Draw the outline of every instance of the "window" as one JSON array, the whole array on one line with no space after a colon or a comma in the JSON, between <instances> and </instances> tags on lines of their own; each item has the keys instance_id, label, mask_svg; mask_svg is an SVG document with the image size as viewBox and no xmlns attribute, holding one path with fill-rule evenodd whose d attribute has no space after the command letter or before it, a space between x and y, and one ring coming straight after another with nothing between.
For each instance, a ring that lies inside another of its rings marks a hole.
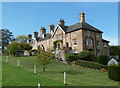
<instances>
[{"instance_id":1,"label":"window","mask_svg":"<svg viewBox=\"0 0 120 88\"><path fill-rule=\"evenodd\" d=\"M101 46L100 45L100 41L97 41L97 47Z\"/></svg>"},{"instance_id":2,"label":"window","mask_svg":"<svg viewBox=\"0 0 120 88\"><path fill-rule=\"evenodd\" d=\"M104 43L104 47L107 47L107 43Z\"/></svg>"},{"instance_id":3,"label":"window","mask_svg":"<svg viewBox=\"0 0 120 88\"><path fill-rule=\"evenodd\" d=\"M68 36L68 34L66 34L66 39Z\"/></svg>"},{"instance_id":4,"label":"window","mask_svg":"<svg viewBox=\"0 0 120 88\"><path fill-rule=\"evenodd\" d=\"M49 44L49 40L48 41L47 39L46 44Z\"/></svg>"},{"instance_id":5,"label":"window","mask_svg":"<svg viewBox=\"0 0 120 88\"><path fill-rule=\"evenodd\" d=\"M86 39L86 45L91 46L92 46L92 39Z\"/></svg>"},{"instance_id":6,"label":"window","mask_svg":"<svg viewBox=\"0 0 120 88\"><path fill-rule=\"evenodd\" d=\"M87 31L87 36L90 36L90 31Z\"/></svg>"},{"instance_id":7,"label":"window","mask_svg":"<svg viewBox=\"0 0 120 88\"><path fill-rule=\"evenodd\" d=\"M76 32L77 31L73 32L73 36L76 36Z\"/></svg>"},{"instance_id":8,"label":"window","mask_svg":"<svg viewBox=\"0 0 120 88\"><path fill-rule=\"evenodd\" d=\"M62 33L60 36L60 39L62 39L63 35L62 37Z\"/></svg>"},{"instance_id":9,"label":"window","mask_svg":"<svg viewBox=\"0 0 120 88\"><path fill-rule=\"evenodd\" d=\"M77 41L75 40L73 40L73 44L76 45L77 45Z\"/></svg>"},{"instance_id":10,"label":"window","mask_svg":"<svg viewBox=\"0 0 120 88\"><path fill-rule=\"evenodd\" d=\"M58 40L58 36L56 36L56 40Z\"/></svg>"},{"instance_id":11,"label":"window","mask_svg":"<svg viewBox=\"0 0 120 88\"><path fill-rule=\"evenodd\" d=\"M96 50L97 54L100 54L100 50L98 49Z\"/></svg>"},{"instance_id":12,"label":"window","mask_svg":"<svg viewBox=\"0 0 120 88\"><path fill-rule=\"evenodd\" d=\"M97 40L100 36L100 34L98 32L96 35Z\"/></svg>"}]
</instances>

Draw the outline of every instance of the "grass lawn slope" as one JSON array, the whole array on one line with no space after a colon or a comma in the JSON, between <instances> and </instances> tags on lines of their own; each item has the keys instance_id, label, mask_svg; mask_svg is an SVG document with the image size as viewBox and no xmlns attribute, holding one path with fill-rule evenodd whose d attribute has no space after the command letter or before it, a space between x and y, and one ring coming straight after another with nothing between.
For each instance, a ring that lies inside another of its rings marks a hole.
<instances>
[{"instance_id":1,"label":"grass lawn slope","mask_svg":"<svg viewBox=\"0 0 120 88\"><path fill-rule=\"evenodd\" d=\"M63 72L65 71L67 74L67 82L68 86L118 86L118 82L114 81L109 79L107 73L96 71L90 69L84 68L73 66L67 65L62 63L58 61L54 61L54 62L48 65L47 64L46 72L43 72L42 70L42 66L38 63L36 61L36 57L9 57L8 63L5 63L5 58L3 55L3 86L37 86L38 81L39 82L44 86L64 86L63 83ZM33 67L36 63L37 67L37 73L35 76L33 73ZM20 68L17 68L17 62L18 58L20 61Z\"/></svg>"}]
</instances>

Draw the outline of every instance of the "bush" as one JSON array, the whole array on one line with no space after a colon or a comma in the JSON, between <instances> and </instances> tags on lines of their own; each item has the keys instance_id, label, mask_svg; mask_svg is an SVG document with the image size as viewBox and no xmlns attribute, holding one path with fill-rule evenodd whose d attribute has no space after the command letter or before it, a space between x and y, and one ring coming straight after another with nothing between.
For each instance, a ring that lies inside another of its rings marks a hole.
<instances>
[{"instance_id":1,"label":"bush","mask_svg":"<svg viewBox=\"0 0 120 88\"><path fill-rule=\"evenodd\" d=\"M99 69L99 70L103 68L107 69L107 66L106 65L102 65L98 63L88 61L79 60L77 61L77 65L78 65L89 68L95 69Z\"/></svg>"},{"instance_id":2,"label":"bush","mask_svg":"<svg viewBox=\"0 0 120 88\"><path fill-rule=\"evenodd\" d=\"M108 63L109 57L106 55L100 55L98 58L98 63L105 65L109 64Z\"/></svg>"},{"instance_id":3,"label":"bush","mask_svg":"<svg viewBox=\"0 0 120 88\"><path fill-rule=\"evenodd\" d=\"M66 54L66 61L69 62L76 61L77 59L77 55L71 54Z\"/></svg>"},{"instance_id":4,"label":"bush","mask_svg":"<svg viewBox=\"0 0 120 88\"><path fill-rule=\"evenodd\" d=\"M120 81L120 65L111 65L109 66L108 67L108 74L109 78L117 81Z\"/></svg>"},{"instance_id":5,"label":"bush","mask_svg":"<svg viewBox=\"0 0 120 88\"><path fill-rule=\"evenodd\" d=\"M78 57L80 60L91 61L95 62L96 60L96 59L95 55L88 51L83 51L79 53L78 56Z\"/></svg>"}]
</instances>

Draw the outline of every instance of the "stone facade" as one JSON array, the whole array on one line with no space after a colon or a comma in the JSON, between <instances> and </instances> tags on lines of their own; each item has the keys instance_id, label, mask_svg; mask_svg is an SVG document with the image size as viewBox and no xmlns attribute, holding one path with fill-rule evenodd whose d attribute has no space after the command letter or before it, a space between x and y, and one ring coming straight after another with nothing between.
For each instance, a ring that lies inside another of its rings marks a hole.
<instances>
[{"instance_id":1,"label":"stone facade","mask_svg":"<svg viewBox=\"0 0 120 88\"><path fill-rule=\"evenodd\" d=\"M46 50L44 51L50 50L54 50L54 47L53 42L57 40L61 40L63 41L62 43L58 43L57 45L57 49L61 49L65 51L67 53L78 53L84 50L88 50L95 54L95 55L106 54L108 55L109 53L108 49L109 43L109 41L102 39L102 34L103 32L96 28L92 26L85 22L85 14L86 13L82 12L80 14L80 22L77 23L70 26L66 26L65 23L66 22L62 19L60 19L59 23L55 28L53 24L50 25L49 33L46 33L46 29L42 27L40 30L40 36L38 36L38 33L34 32L34 39L32 39L32 41L33 42L28 42L32 44L33 48L34 49L38 49L38 47L40 47L44 49ZM31 39L31 38L30 34L28 37L30 36L29 40L27 41L30 41Z\"/></svg>"}]
</instances>

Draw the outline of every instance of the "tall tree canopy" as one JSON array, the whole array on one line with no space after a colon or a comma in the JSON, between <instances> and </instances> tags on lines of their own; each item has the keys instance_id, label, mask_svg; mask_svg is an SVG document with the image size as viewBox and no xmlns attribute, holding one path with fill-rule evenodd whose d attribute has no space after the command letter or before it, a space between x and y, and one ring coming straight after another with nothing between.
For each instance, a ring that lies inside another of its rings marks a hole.
<instances>
[{"instance_id":1,"label":"tall tree canopy","mask_svg":"<svg viewBox=\"0 0 120 88\"><path fill-rule=\"evenodd\" d=\"M109 50L110 54L111 55L115 56L116 55L120 56L120 46L109 46Z\"/></svg>"},{"instance_id":2,"label":"tall tree canopy","mask_svg":"<svg viewBox=\"0 0 120 88\"><path fill-rule=\"evenodd\" d=\"M7 29L0 29L0 45L2 49L3 54L4 52L4 51L6 48L9 43L10 45L10 41L11 42L15 39L13 35L12 36L12 32L11 32Z\"/></svg>"},{"instance_id":3,"label":"tall tree canopy","mask_svg":"<svg viewBox=\"0 0 120 88\"><path fill-rule=\"evenodd\" d=\"M13 42L7 46L7 49L11 52L9 53L15 56L17 51L30 50L32 49L32 46L30 44L26 43L23 43Z\"/></svg>"},{"instance_id":4,"label":"tall tree canopy","mask_svg":"<svg viewBox=\"0 0 120 88\"><path fill-rule=\"evenodd\" d=\"M27 43L27 41L28 37L24 35L20 35L16 37L16 41L19 42L23 43Z\"/></svg>"}]
</instances>

